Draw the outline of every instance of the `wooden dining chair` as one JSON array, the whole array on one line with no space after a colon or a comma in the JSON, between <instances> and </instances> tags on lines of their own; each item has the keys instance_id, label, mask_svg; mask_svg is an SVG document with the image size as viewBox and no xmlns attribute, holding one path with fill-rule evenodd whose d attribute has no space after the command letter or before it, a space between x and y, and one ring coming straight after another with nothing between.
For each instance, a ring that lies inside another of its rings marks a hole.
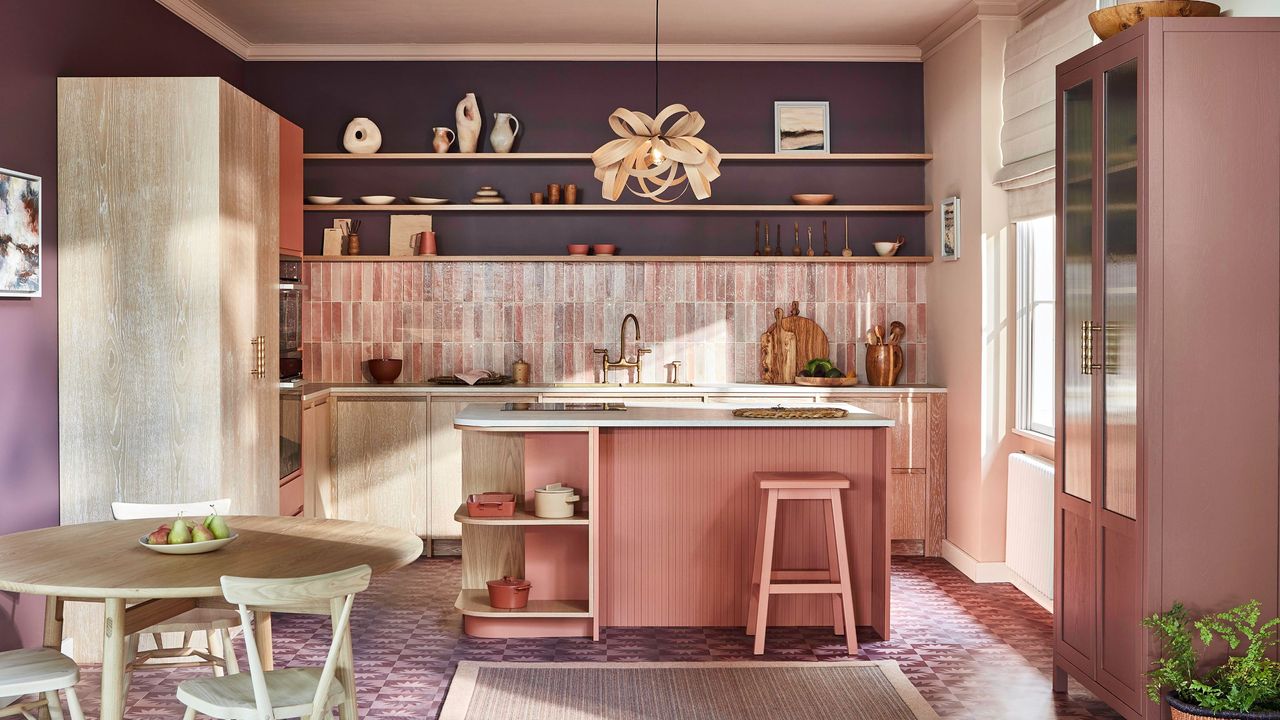
<instances>
[{"instance_id":1,"label":"wooden dining chair","mask_svg":"<svg viewBox=\"0 0 1280 720\"><path fill-rule=\"evenodd\" d=\"M79 678L79 668L72 659L55 650L44 648L34 648L0 652L0 698L15 696L20 701L0 707L0 718L20 715L29 720L34 720L36 716L31 713L47 708L51 720L63 720L63 715L57 691L65 691L68 709L72 720L85 720L74 687ZM36 699L25 701L20 699L28 695L35 695Z\"/></svg>"},{"instance_id":2,"label":"wooden dining chair","mask_svg":"<svg viewBox=\"0 0 1280 720\"><path fill-rule=\"evenodd\" d=\"M224 576L221 580L225 600L237 605L243 628L250 673L183 681L178 687L177 698L188 707L183 720L194 720L197 713L223 720L273 720L285 718L303 718L314 720L331 717L332 709L345 702L347 692L355 693L355 688L346 688L335 676L340 656L351 654L349 624L355 595L368 587L371 575L370 566L362 565L342 571L323 575L287 579L261 579ZM332 640L323 668L303 667L264 671L250 624L254 611L328 613L332 620Z\"/></svg>"},{"instance_id":3,"label":"wooden dining chair","mask_svg":"<svg viewBox=\"0 0 1280 720\"><path fill-rule=\"evenodd\" d=\"M128 643L130 660L126 667L127 675L141 667L212 667L215 675L239 673L239 668L232 641L239 628L239 617L233 609L195 608L130 636ZM230 513L231 501L229 498L187 503L161 504L112 502L113 517L118 520L156 518L173 519L180 516L200 523L211 511L221 515ZM182 640L177 647L164 647L163 633L182 633ZM150 634L155 645L154 649L139 651L141 634ZM207 651L193 646L192 639L197 633L204 634Z\"/></svg>"}]
</instances>

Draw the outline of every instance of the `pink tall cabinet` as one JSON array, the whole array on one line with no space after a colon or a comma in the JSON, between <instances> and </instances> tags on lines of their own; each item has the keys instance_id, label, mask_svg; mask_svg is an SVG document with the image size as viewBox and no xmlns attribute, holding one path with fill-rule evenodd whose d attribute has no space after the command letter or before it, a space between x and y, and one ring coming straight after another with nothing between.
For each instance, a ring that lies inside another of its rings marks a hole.
<instances>
[{"instance_id":1,"label":"pink tall cabinet","mask_svg":"<svg viewBox=\"0 0 1280 720\"><path fill-rule=\"evenodd\" d=\"M1057 69L1057 295L1058 385L1054 687L1063 690L1070 675L1127 718L1162 718L1169 712L1145 698L1145 672L1158 649L1141 626L1141 618L1181 601L1194 612L1222 609L1256 597L1269 615L1280 613L1280 467L1280 43L1280 19L1264 18L1150 19L1063 63Z\"/></svg>"}]
</instances>

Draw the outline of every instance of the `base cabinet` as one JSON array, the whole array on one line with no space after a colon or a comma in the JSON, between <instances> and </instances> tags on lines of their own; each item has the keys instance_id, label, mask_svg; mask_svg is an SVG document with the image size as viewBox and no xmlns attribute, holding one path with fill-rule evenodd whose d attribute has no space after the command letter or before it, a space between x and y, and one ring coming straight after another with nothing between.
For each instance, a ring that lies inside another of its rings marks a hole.
<instances>
[{"instance_id":1,"label":"base cabinet","mask_svg":"<svg viewBox=\"0 0 1280 720\"><path fill-rule=\"evenodd\" d=\"M427 422L428 404L425 399L341 399L333 401L333 420L332 455L333 459L332 514L328 517L371 522L412 532L423 537L427 537L427 475L428 459Z\"/></svg>"}]
</instances>

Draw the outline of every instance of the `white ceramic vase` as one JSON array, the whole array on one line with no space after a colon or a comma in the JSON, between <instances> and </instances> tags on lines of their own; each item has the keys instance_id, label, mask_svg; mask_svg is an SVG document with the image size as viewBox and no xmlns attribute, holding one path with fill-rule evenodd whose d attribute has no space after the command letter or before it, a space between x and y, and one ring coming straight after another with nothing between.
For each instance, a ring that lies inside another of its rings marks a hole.
<instances>
[{"instance_id":1,"label":"white ceramic vase","mask_svg":"<svg viewBox=\"0 0 1280 720\"><path fill-rule=\"evenodd\" d=\"M349 152L355 154L367 154L376 153L381 146L382 138L379 128L370 119L361 117L352 120L348 125L344 134L343 143L345 149Z\"/></svg>"},{"instance_id":2,"label":"white ceramic vase","mask_svg":"<svg viewBox=\"0 0 1280 720\"><path fill-rule=\"evenodd\" d=\"M494 125L489 137L493 151L497 153L510 153L516 136L520 129L519 119L509 113L494 113Z\"/></svg>"},{"instance_id":3,"label":"white ceramic vase","mask_svg":"<svg viewBox=\"0 0 1280 720\"><path fill-rule=\"evenodd\" d=\"M475 93L467 93L457 106L456 111L456 132L459 153L476 153L482 125Z\"/></svg>"}]
</instances>

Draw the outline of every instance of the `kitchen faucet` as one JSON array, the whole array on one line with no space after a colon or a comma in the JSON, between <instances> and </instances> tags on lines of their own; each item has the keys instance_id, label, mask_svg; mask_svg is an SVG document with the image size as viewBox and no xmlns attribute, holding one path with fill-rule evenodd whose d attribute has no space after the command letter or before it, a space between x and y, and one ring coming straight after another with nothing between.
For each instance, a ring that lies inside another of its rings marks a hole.
<instances>
[{"instance_id":1,"label":"kitchen faucet","mask_svg":"<svg viewBox=\"0 0 1280 720\"><path fill-rule=\"evenodd\" d=\"M610 358L607 348L594 348L593 352L602 356L603 381L608 382L609 371L616 369L627 369L630 376L630 370L634 368L635 372L635 382L641 382L641 356L650 353L652 349L639 347L641 337L638 319L635 314L629 313L623 318L620 329L620 346L619 355L616 361ZM634 325L636 345L634 359L628 358L626 329L629 321Z\"/></svg>"}]
</instances>

